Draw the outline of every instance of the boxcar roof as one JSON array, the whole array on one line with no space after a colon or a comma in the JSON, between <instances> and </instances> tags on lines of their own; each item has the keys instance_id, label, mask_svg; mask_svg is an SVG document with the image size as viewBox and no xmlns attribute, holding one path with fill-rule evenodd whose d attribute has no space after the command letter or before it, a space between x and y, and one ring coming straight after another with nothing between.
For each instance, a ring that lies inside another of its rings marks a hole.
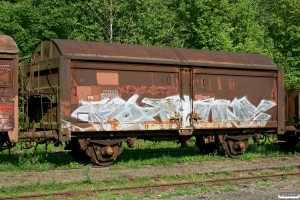
<instances>
[{"instance_id":1,"label":"boxcar roof","mask_svg":"<svg viewBox=\"0 0 300 200\"><path fill-rule=\"evenodd\" d=\"M67 56L72 59L95 60L117 61L128 62L164 64L184 65L201 66L223 66L253 68L257 67L262 68L278 68L272 60L265 56L257 54L238 53L190 49L147 46L122 44L97 42L79 41L56 39L49 40L54 43L61 55Z\"/></svg>"},{"instance_id":2,"label":"boxcar roof","mask_svg":"<svg viewBox=\"0 0 300 200\"><path fill-rule=\"evenodd\" d=\"M15 54L19 52L19 50L13 38L7 35L0 35L0 53L10 53Z\"/></svg>"}]
</instances>

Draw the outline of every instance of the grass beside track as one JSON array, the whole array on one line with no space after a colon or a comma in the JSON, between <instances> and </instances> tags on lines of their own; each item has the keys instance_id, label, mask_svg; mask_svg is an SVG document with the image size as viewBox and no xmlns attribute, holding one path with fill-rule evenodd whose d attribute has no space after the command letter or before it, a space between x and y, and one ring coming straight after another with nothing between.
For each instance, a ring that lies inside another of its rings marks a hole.
<instances>
[{"instance_id":1,"label":"grass beside track","mask_svg":"<svg viewBox=\"0 0 300 200\"><path fill-rule=\"evenodd\" d=\"M101 192L101 194L94 194L98 196L98 195L102 196L104 200L104 194L107 195L105 199L110 199L111 195L117 195L114 193L108 192L111 188L122 188L153 185L168 184L183 182L197 182L207 180L213 180L233 178L239 177L252 176L251 172L239 174L235 172L229 171L224 173L218 174L214 173L206 174L198 174L200 175L190 174L179 175L173 176L173 175L161 177L157 179L152 179L149 177L140 177L133 180L124 179L118 178L109 179L105 181L93 180L92 181L90 171L87 170L83 172L86 173L85 179L79 182L75 182L57 183L54 179L52 183L42 184L38 181L32 184L21 186L14 186L8 187L4 186L0 187L0 197L15 197L28 195L47 194L63 192L69 192L87 190L100 190L107 189L107 192ZM256 176L270 176L271 174L282 173L289 173L297 170L288 167L284 167L276 170L266 171L256 171ZM120 199L127 199L129 192L119 194ZM204 191L208 189L205 185L199 184L199 188ZM224 192L232 191L233 187L227 187L223 189L223 193ZM171 195L179 195L181 193L178 191L187 192L187 191L178 189L174 194L171 193ZM130 197L136 198L138 195L136 194ZM149 197L151 197L152 193L148 193ZM169 194L164 197L170 197L170 193ZM265 181L269 181L266 178Z\"/></svg>"},{"instance_id":2,"label":"grass beside track","mask_svg":"<svg viewBox=\"0 0 300 200\"><path fill-rule=\"evenodd\" d=\"M123 144L124 152L118 157L116 162L112 165L114 169L119 167L117 166L125 166L131 168L140 168L144 164L150 164L154 166L171 166L177 162L204 161L216 161L230 159L225 155L224 151L220 146L220 149L209 155L201 155L199 151L195 146L193 140L185 149L181 149L176 142L155 142L140 140L138 140L135 145L135 149L129 149L126 144ZM5 172L5 171L30 170L34 170L41 171L56 168L70 168L87 166L88 165L75 162L69 154L65 153L55 154L49 154L48 158L45 155L45 145L39 145L37 149L36 164L32 164L34 159L33 152L34 148L23 150L24 154L17 156L12 156L10 161L8 158L8 152L6 151L1 152L0 157L0 171ZM263 156L271 156L275 157L289 154L281 150L279 146L267 143L261 146L256 146L250 140L250 145L246 152L239 158L234 160L251 160ZM56 148L50 144L49 146L48 152L61 149L61 147ZM300 144L298 144L297 149L296 154L300 153ZM20 146L16 146L15 149L17 151L21 150Z\"/></svg>"},{"instance_id":3,"label":"grass beside track","mask_svg":"<svg viewBox=\"0 0 300 200\"><path fill-rule=\"evenodd\" d=\"M142 200L164 199L168 199L172 197L184 196L185 197L180 199L189 199L189 196L193 196L198 199L206 199L205 194L214 194L221 195L227 193L236 191L247 188L258 189L256 188L268 190L269 187L275 182L279 182L283 184L288 184L295 178L288 178L284 180L277 180L269 181L271 180L266 180L259 182L253 183L250 187L248 183L244 183L236 185L237 184L213 185L200 184L194 188L187 188L185 187L177 188L167 191L150 191L141 193L127 192L104 192L100 194L96 194L91 196L83 196L85 195L69 198L63 198L66 200L70 200L72 199L79 200L83 199L88 200L102 199L111 200L137 200L144 199ZM55 198L50 197L46 200L55 200ZM275 193L274 198L277 197Z\"/></svg>"}]
</instances>

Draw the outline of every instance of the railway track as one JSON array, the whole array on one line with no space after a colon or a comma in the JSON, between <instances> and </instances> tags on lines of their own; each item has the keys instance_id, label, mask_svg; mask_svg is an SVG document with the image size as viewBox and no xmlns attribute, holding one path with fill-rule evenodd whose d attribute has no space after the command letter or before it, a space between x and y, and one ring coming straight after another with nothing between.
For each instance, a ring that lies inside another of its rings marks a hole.
<instances>
[{"instance_id":1,"label":"railway track","mask_svg":"<svg viewBox=\"0 0 300 200\"><path fill-rule=\"evenodd\" d=\"M219 179L213 180L208 180L189 182L183 182L167 184L152 185L144 186L129 187L115 188L110 188L94 190L86 190L70 192L64 192L44 194L30 195L26 196L10 197L4 197L0 198L0 200L22 199L22 200L51 197L56 199L71 198L80 195L94 195L98 193L109 192L120 192L133 191L136 193L140 192L153 191L164 191L181 187L186 187L191 188L196 187L203 184L212 185L233 184L248 183L246 182L261 181L275 179L284 179L290 177L300 177L300 172L292 172L290 173L281 173L265 175L253 176L245 177L245 176L234 178ZM257 171L257 172L265 170L277 170L281 167L268 167L266 168L257 168L241 170L235 170L230 172L235 173L248 173ZM291 166L286 166L290 169L292 168L298 170L300 169L300 165L293 165ZM219 172L214 172L215 175L228 173L228 171L221 171ZM157 176L153 177L150 177L150 179L155 180L162 178L163 176ZM208 172L206 173L198 173L194 175L206 175L212 172ZM135 180L130 178L127 180Z\"/></svg>"},{"instance_id":2,"label":"railway track","mask_svg":"<svg viewBox=\"0 0 300 200\"><path fill-rule=\"evenodd\" d=\"M268 159L277 158L281 159L295 157L300 157L300 154L295 154L293 155L288 155L273 157L275 156L264 156L256 158L257 159ZM67 170L73 170L80 169L83 167L74 167L70 168L55 168L45 169L45 171L56 170L60 171ZM204 161L202 160L197 160L195 161L183 161L173 162L177 164L194 163L199 163ZM114 165L110 165L112 166L105 166L107 167L99 166L91 166L92 169L99 169L103 168L104 169L108 169L114 167ZM151 163L147 163L143 164L138 164L136 165L147 166L152 166ZM33 170L29 170L27 171L31 171Z\"/></svg>"},{"instance_id":3,"label":"railway track","mask_svg":"<svg viewBox=\"0 0 300 200\"><path fill-rule=\"evenodd\" d=\"M300 154L294 154L292 155L281 155L276 157L272 156L262 156L254 159L268 159L277 158L282 159L294 157L300 157ZM46 171L57 171L74 170L78 170L83 168L81 167L67 167L65 168L50 168L43 170ZM183 161L173 162L177 164L194 163L199 163L204 161L202 160L196 160L194 161ZM113 167L116 165L112 165L110 166L105 166L107 167L99 166L91 166L92 169L108 169ZM136 165L145 166L152 166L151 163L146 163L142 164L138 164ZM33 172L36 170L21 170L24 171L29 172ZM64 153L58 152L58 154L65 155Z\"/></svg>"}]
</instances>

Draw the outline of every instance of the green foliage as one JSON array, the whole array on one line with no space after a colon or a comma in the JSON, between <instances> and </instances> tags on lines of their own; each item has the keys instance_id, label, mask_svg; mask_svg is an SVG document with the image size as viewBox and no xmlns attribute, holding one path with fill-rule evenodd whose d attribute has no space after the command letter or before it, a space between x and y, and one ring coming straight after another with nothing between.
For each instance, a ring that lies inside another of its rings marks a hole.
<instances>
[{"instance_id":1,"label":"green foliage","mask_svg":"<svg viewBox=\"0 0 300 200\"><path fill-rule=\"evenodd\" d=\"M289 173L293 171L293 167L287 166L283 166L279 168L278 171Z\"/></svg>"},{"instance_id":2,"label":"green foliage","mask_svg":"<svg viewBox=\"0 0 300 200\"><path fill-rule=\"evenodd\" d=\"M92 183L91 174L92 176L91 171L91 166L84 166L82 169L82 171L84 178L83 182L91 184Z\"/></svg>"},{"instance_id":3,"label":"green foliage","mask_svg":"<svg viewBox=\"0 0 300 200\"><path fill-rule=\"evenodd\" d=\"M73 24L74 19L72 14L74 11L72 6L67 4L65 0L42 1L30 0L23 0L21 1L17 1L16 3L4 2L0 4L0 10L2 11L0 14L1 21L0 24L0 31L7 35L11 35L16 41L19 47L20 51L20 57L26 56L31 54L33 50L40 40L46 38L66 38L70 34L71 28L69 25Z\"/></svg>"},{"instance_id":4,"label":"green foliage","mask_svg":"<svg viewBox=\"0 0 300 200\"><path fill-rule=\"evenodd\" d=\"M26 143L18 143L14 148L14 152L22 152L22 154L14 156L13 154L9 159L8 150L0 151L0 171L15 171L20 172L23 170L29 170L44 171L49 169L58 168L65 168L84 167L85 171L82 172L85 173L87 180L89 177L88 170L90 166L88 166L75 162L69 154L65 153L50 153L54 150L61 150L61 147L54 147L53 145L49 145L48 150L48 156L46 156L45 145L38 145L35 160L35 164L33 164L34 158L34 150L35 142L30 144L34 147L30 149L24 149Z\"/></svg>"},{"instance_id":5,"label":"green foliage","mask_svg":"<svg viewBox=\"0 0 300 200\"><path fill-rule=\"evenodd\" d=\"M232 41L230 38L230 33L234 30L231 26L232 12L231 8L227 0L213 1L190 0L181 2L178 10L178 14L181 26L181 30L180 35L185 35L185 46L191 48L228 51L232 50Z\"/></svg>"},{"instance_id":6,"label":"green foliage","mask_svg":"<svg viewBox=\"0 0 300 200\"><path fill-rule=\"evenodd\" d=\"M274 42L274 60L279 66L284 68L286 74L285 79L286 83L286 87L291 88L300 87L299 71L300 69L300 51L299 47L300 43L300 36L299 32L300 28L300 2L292 0L280 0L276 1L260 0L260 6L262 13L264 13L261 19L263 20L265 27Z\"/></svg>"},{"instance_id":7,"label":"green foliage","mask_svg":"<svg viewBox=\"0 0 300 200\"><path fill-rule=\"evenodd\" d=\"M22 57L30 54L41 39L48 38L54 38L97 41L161 46L195 48L202 49L254 53L266 55L275 61L281 67L285 69L285 75L286 87L291 88L300 87L300 14L300 1L290 0L280 0L276 1L262 0L188 0L184 1L174 0L150 0L146 1L136 0L131 1L121 0L92 0L88 1L76 0L56 0L50 1L28 0L15 0L13 1L1 1L0 6L0 33L11 35L16 40L21 52Z\"/></svg>"},{"instance_id":8,"label":"green foliage","mask_svg":"<svg viewBox=\"0 0 300 200\"><path fill-rule=\"evenodd\" d=\"M235 186L231 185L227 185L226 187L221 189L222 192L231 192L235 191Z\"/></svg>"},{"instance_id":9,"label":"green foliage","mask_svg":"<svg viewBox=\"0 0 300 200\"><path fill-rule=\"evenodd\" d=\"M170 198L173 196L177 196L192 195L197 195L198 193L198 191L192 188L181 187L183 188L178 188L173 191L169 192L165 194L159 195L159 196L161 199Z\"/></svg>"}]
</instances>

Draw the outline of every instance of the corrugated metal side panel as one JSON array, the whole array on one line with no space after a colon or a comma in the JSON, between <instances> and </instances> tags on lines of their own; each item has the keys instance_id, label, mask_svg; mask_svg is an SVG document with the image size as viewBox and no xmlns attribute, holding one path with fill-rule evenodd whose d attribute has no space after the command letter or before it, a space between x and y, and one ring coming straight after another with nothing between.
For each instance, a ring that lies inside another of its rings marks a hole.
<instances>
[{"instance_id":1,"label":"corrugated metal side panel","mask_svg":"<svg viewBox=\"0 0 300 200\"><path fill-rule=\"evenodd\" d=\"M0 130L9 130L13 129L14 125L14 102L12 96L14 96L12 88L0 88L0 98L1 96L0 105Z\"/></svg>"},{"instance_id":2,"label":"corrugated metal side panel","mask_svg":"<svg viewBox=\"0 0 300 200\"><path fill-rule=\"evenodd\" d=\"M4 130L5 131L13 129L14 125L14 89L13 91L14 84L12 75L13 71L12 66L13 68L13 60L9 59L0 59L0 130Z\"/></svg>"},{"instance_id":3,"label":"corrugated metal side panel","mask_svg":"<svg viewBox=\"0 0 300 200\"><path fill-rule=\"evenodd\" d=\"M122 63L118 64L114 63L109 64L100 62L72 62L71 64L74 68L71 69L71 102L61 102L61 114L62 118L67 116L66 113L70 113L71 106L71 131L77 132L92 131L125 131L158 130L178 130L180 123L173 119L177 117L181 103L179 93L179 84L178 80L179 74L179 69L175 66L170 66L166 67L162 66L142 65L137 66L126 63ZM66 120L61 120L67 128ZM144 70L138 70L139 68Z\"/></svg>"},{"instance_id":4,"label":"corrugated metal side panel","mask_svg":"<svg viewBox=\"0 0 300 200\"><path fill-rule=\"evenodd\" d=\"M234 128L276 128L279 119L278 115L284 113L278 113L278 91L276 77L277 79L276 73L267 72L245 71L232 71L232 69L221 70L217 73L211 74L204 69L201 74L201 70L195 70L193 87L194 100L193 109L197 120L194 124L194 129L199 129Z\"/></svg>"}]
</instances>

